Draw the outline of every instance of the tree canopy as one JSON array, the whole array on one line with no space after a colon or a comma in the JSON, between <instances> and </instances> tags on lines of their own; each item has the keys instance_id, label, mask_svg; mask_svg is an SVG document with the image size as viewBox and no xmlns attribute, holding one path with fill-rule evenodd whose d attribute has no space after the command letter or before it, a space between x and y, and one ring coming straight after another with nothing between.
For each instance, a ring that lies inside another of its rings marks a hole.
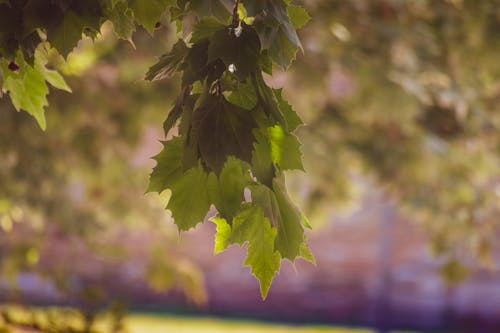
<instances>
[{"instance_id":1,"label":"tree canopy","mask_svg":"<svg viewBox=\"0 0 500 333\"><path fill-rule=\"evenodd\" d=\"M121 117L105 110L80 116L63 114L48 125L45 116L49 86L83 96L77 85L68 85L60 73L69 73L73 49L85 38L96 39L102 35L102 25L112 23L114 35L141 49L137 35L138 28L152 34L169 20L177 31L175 43L142 76L148 81L176 81L177 96L162 125L167 137L150 177L148 191L171 195L167 206L180 230L189 230L205 220L211 205L218 211L211 219L217 226L215 253L223 250L230 244L247 244L248 255L245 262L259 280L264 298L283 258L293 261L299 256L314 262L303 231L310 225L287 191L284 172L307 169L307 176L293 174L290 184L302 190L295 194L315 224L315 213L336 202L354 197L357 175L368 176L400 200L406 213L423 224L433 238L434 252L446 258L445 271L455 276L466 256L487 262L497 228L494 217L498 212L499 123L498 38L500 4L494 0L480 2L443 0L435 1L301 1L307 10L287 0L232 1L228 0L100 0L84 1L42 0L0 0L0 85L15 109L29 112L46 132L36 131L13 116L1 113L3 137L12 139L3 143L4 167L2 195L10 201L34 208L38 206L51 207L70 198L53 189L68 183L67 173L51 169L35 170L29 162L46 150L48 159L62 159L52 146L62 144L50 134L55 130L83 149L74 157L66 143L62 148L77 173L85 167L88 175L105 154L96 156L98 140L118 140L102 124L120 122L120 135L135 142L138 135L130 125L141 113ZM27 169L16 174L16 163L9 164L22 141L33 145L21 159ZM99 178L122 190L128 183L128 176L111 172ZM95 220L96 207L104 207L98 196L78 220ZM26 190L35 178L38 188L50 188L44 197ZM283 76L287 83L284 91L270 83ZM78 131L65 129L65 121L76 119ZM109 199L117 203L126 191L118 190ZM121 87L125 93L140 94L140 89ZM291 105L298 106L306 127ZM72 215L74 203L69 203L67 214ZM300 62L289 67L298 54ZM45 186L44 178L54 181ZM158 93L170 94L171 88ZM119 216L120 210L108 214Z\"/></svg>"}]
</instances>

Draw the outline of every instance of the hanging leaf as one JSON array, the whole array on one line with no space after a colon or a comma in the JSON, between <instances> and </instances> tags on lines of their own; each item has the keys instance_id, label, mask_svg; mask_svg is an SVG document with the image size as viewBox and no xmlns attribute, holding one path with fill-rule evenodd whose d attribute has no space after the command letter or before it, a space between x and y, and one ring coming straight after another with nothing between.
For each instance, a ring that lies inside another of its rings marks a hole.
<instances>
[{"instance_id":1,"label":"hanging leaf","mask_svg":"<svg viewBox=\"0 0 500 333\"><path fill-rule=\"evenodd\" d=\"M181 231L186 231L196 226L196 224L203 222L205 217L208 212L210 206L208 182L208 176L201 166L201 164L189 170L176 179L171 186L172 195L166 208L171 211L175 223Z\"/></svg>"},{"instance_id":2,"label":"hanging leaf","mask_svg":"<svg viewBox=\"0 0 500 333\"><path fill-rule=\"evenodd\" d=\"M218 59L222 60L227 68L232 64L234 67L233 73L242 81L251 73L257 70L258 66L258 60L260 52L260 43L259 38L254 29L242 22L241 32L237 33L235 28L231 27L227 27L216 32L211 36L208 52L208 62Z\"/></svg>"},{"instance_id":3,"label":"hanging leaf","mask_svg":"<svg viewBox=\"0 0 500 333\"><path fill-rule=\"evenodd\" d=\"M210 95L203 104L199 106L194 112L192 121L193 125L191 135L197 136L199 150L202 158L212 170L219 173L223 166L228 156L232 155L244 161L251 162L252 151L253 143L255 139L251 131L258 126L252 116L251 112L240 108L228 102L222 95L218 96Z\"/></svg>"}]
</instances>

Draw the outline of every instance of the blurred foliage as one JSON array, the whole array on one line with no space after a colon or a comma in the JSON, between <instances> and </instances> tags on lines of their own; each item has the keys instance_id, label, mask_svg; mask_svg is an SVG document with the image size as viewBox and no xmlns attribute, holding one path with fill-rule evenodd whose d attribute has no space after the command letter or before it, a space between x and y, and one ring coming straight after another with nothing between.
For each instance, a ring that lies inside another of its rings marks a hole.
<instances>
[{"instance_id":1,"label":"blurred foliage","mask_svg":"<svg viewBox=\"0 0 500 333\"><path fill-rule=\"evenodd\" d=\"M42 132L27 114L14 112L5 100L0 101L0 250L0 264L1 276L8 279L10 292L2 290L2 301L23 302L22 294L17 293L20 275L31 272L40 275L43 283L56 286L55 295L63 302L72 302L90 321L98 311L105 310L117 303L126 306L130 296L126 291L133 281L149 281L152 289L162 291L174 288L183 291L190 300L196 303L206 302L201 273L191 262L175 251L177 234L169 225L170 220L161 207L166 198L158 198L144 195L150 164L145 162L150 157L144 147L151 140L151 129L164 118L164 104L171 99L169 92L175 89L175 82L147 86L139 80L153 57L164 47L170 33L168 29L159 30L154 40L142 30L134 36L136 45L141 46L140 52L133 49L130 44L118 41L108 25L104 25L96 42L85 39L65 63L56 53L49 59L50 65L65 73L74 94L56 93L50 96L50 112L48 116L48 131Z\"/></svg>"},{"instance_id":2,"label":"blurred foliage","mask_svg":"<svg viewBox=\"0 0 500 333\"><path fill-rule=\"evenodd\" d=\"M500 198L499 156L500 46L500 2L496 0L375 0L302 0L313 19L300 33L305 51L288 74L275 69L274 76L265 80L287 86L282 93L291 100L308 125L299 129L308 176L295 176L298 197L302 198L311 216L321 213L328 217L333 203L355 200L357 186L376 183L399 199L406 215L419 222L430 234L434 253L443 258L443 273L453 280L462 280L466 275L466 266L492 265L491 251L497 239ZM46 49L47 69L55 68L66 75L73 94L58 92L51 95L47 132L43 134L25 114L9 111L12 107L2 99L0 118L0 251L2 272L15 285L18 272L37 271L55 283L63 294L76 295L81 299L81 309L90 308L107 296L97 289L94 273L74 258L87 251L111 272L133 254L126 247L134 242L131 235L139 230L155 234L144 270L154 289L180 285L194 300L204 300L199 274L188 262L176 258L175 249L168 245L174 235L164 222L168 220L159 207L158 198L143 196L147 167L132 162L149 124L161 124L166 113L165 104L172 102L179 88L174 80L148 86L140 81L154 54L162 54L171 38L161 29L152 40L141 30L134 36L135 52L128 43L118 42L106 24L94 45L85 39L66 62ZM55 260L54 253L63 254L71 248L69 254Z\"/></svg>"},{"instance_id":3,"label":"blurred foliage","mask_svg":"<svg viewBox=\"0 0 500 333\"><path fill-rule=\"evenodd\" d=\"M500 63L497 58L500 51L500 1L439 0L435 1L397 0L358 1L304 0L304 4L314 19L307 25L302 34L306 51L286 78L286 94L302 113L307 126L300 129L299 134L304 143L305 165L309 175L300 183L300 196L305 199L311 215L331 208L331 203L354 200L361 184L375 181L400 200L405 215L421 223L432 239L432 250L445 261L443 272L454 280L464 277L462 265L474 266L478 263L492 267L491 250L498 235L497 218L500 206L499 160L500 146ZM303 181L308 183L307 190L303 189Z\"/></svg>"}]
</instances>

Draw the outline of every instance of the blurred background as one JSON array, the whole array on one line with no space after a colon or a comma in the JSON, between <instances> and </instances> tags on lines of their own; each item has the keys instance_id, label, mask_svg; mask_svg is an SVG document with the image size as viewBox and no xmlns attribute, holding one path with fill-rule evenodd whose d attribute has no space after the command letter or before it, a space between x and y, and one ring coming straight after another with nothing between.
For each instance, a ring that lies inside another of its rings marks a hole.
<instances>
[{"instance_id":1,"label":"blurred background","mask_svg":"<svg viewBox=\"0 0 500 333\"><path fill-rule=\"evenodd\" d=\"M0 304L0 332L161 332L405 332L500 332L500 227L500 0L302 0L313 19L300 33L305 48L287 73L275 69L273 76L265 78L275 87L283 87L285 95L307 124L296 131L302 142L306 173L290 173L287 183L295 199L314 224L308 240L317 261L316 266L304 261L284 262L266 301L261 301L258 284L248 267L242 267L246 250L235 246L214 257L213 252L214 225L208 222L189 232L179 234L165 208L169 195L144 194L154 162L150 159L161 150L162 124L179 89L179 76L152 84L141 80L148 67L176 41L175 29L165 19L153 37L140 30L134 35L135 50L130 43L117 40L109 23L104 25L97 42L83 41L65 64L54 58L51 62L65 74L73 93L50 91L45 133L28 114L15 112L6 98L0 100Z\"/></svg>"}]
</instances>

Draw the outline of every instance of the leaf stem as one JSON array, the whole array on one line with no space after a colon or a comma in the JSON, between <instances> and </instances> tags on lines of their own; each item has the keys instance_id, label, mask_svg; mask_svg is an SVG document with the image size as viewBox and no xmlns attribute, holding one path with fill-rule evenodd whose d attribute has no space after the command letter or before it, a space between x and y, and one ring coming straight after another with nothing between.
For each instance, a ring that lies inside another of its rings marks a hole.
<instances>
[{"instance_id":1,"label":"leaf stem","mask_svg":"<svg viewBox=\"0 0 500 333\"><path fill-rule=\"evenodd\" d=\"M239 7L240 0L235 0L235 4L233 9L233 13L232 15L233 19L232 24L234 28L238 27L239 23L238 7Z\"/></svg>"}]
</instances>

